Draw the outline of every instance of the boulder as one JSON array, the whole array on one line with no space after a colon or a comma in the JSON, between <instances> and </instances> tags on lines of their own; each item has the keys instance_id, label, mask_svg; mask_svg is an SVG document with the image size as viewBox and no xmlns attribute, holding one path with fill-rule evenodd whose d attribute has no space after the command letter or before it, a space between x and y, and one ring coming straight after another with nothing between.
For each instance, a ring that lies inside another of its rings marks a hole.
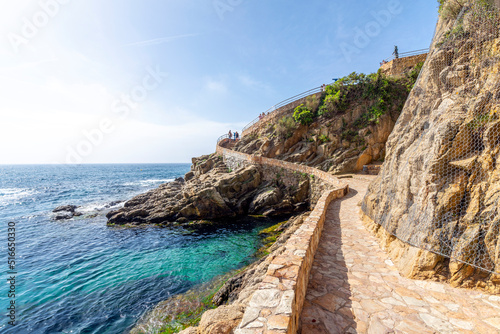
<instances>
[{"instance_id":1,"label":"boulder","mask_svg":"<svg viewBox=\"0 0 500 334\"><path fill-rule=\"evenodd\" d=\"M249 214L259 214L267 210L272 206L278 203L282 200L282 193L279 188L273 187L266 187L260 191L251 203L249 209Z\"/></svg>"},{"instance_id":2,"label":"boulder","mask_svg":"<svg viewBox=\"0 0 500 334\"><path fill-rule=\"evenodd\" d=\"M60 206L51 211L55 213L64 211L69 212L74 212L77 207L78 209L78 206L74 205L63 205L65 206Z\"/></svg>"},{"instance_id":3,"label":"boulder","mask_svg":"<svg viewBox=\"0 0 500 334\"><path fill-rule=\"evenodd\" d=\"M278 214L295 212L305 205L293 206L294 203L307 201L308 185L303 183L296 195L296 200L292 203L288 200L282 200L286 194L282 191L292 192L292 188L281 189L277 188L270 189L268 184L264 183L260 168L255 165L250 165L231 172L226 168L221 168L224 164L218 156L212 155L194 159L193 171L188 173L184 179L178 179L148 192L137 196L126 202L123 208L111 211L106 215L109 224L158 224L167 225L175 222L183 224L195 220L214 220L252 213L269 211Z\"/></svg>"},{"instance_id":4,"label":"boulder","mask_svg":"<svg viewBox=\"0 0 500 334\"><path fill-rule=\"evenodd\" d=\"M187 182L191 180L195 176L193 171L189 171L191 172L186 173L184 177L184 180Z\"/></svg>"},{"instance_id":5,"label":"boulder","mask_svg":"<svg viewBox=\"0 0 500 334\"><path fill-rule=\"evenodd\" d=\"M232 305L224 305L212 310L206 311L202 316L197 330L199 334L231 334L241 321L244 312L245 306L241 304L236 304Z\"/></svg>"},{"instance_id":6,"label":"boulder","mask_svg":"<svg viewBox=\"0 0 500 334\"><path fill-rule=\"evenodd\" d=\"M73 214L71 213L58 213L58 214L54 216L54 220L58 221L59 220L67 220L73 218Z\"/></svg>"}]
</instances>

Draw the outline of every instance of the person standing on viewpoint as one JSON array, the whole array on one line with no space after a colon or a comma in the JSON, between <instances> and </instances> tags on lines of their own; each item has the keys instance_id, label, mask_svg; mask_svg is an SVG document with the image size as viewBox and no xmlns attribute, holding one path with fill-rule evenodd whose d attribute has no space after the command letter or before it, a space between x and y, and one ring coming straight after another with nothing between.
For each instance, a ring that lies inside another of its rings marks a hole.
<instances>
[{"instance_id":1,"label":"person standing on viewpoint","mask_svg":"<svg viewBox=\"0 0 500 334\"><path fill-rule=\"evenodd\" d=\"M228 136L231 141L232 137L232 133L231 130L229 130L228 135Z\"/></svg>"}]
</instances>

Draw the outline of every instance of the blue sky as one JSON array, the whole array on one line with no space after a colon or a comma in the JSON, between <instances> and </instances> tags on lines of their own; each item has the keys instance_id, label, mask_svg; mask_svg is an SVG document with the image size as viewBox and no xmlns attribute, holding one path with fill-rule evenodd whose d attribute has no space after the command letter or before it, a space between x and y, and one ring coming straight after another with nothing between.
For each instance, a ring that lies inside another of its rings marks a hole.
<instances>
[{"instance_id":1,"label":"blue sky","mask_svg":"<svg viewBox=\"0 0 500 334\"><path fill-rule=\"evenodd\" d=\"M120 163L189 162L191 157L214 152L216 138L230 129L238 131L261 112L280 101L352 72L375 73L381 60L390 56L396 44L401 53L430 46L437 19L437 1L377 0L330 1L234 0L162 0L17 0L2 1L0 17L0 163Z\"/></svg>"}]
</instances>

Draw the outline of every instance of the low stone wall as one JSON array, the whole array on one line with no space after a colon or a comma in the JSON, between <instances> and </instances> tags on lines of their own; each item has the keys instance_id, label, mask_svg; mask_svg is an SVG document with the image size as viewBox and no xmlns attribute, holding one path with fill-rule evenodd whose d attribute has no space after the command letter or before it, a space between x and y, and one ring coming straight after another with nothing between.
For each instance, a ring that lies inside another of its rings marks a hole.
<instances>
[{"instance_id":1,"label":"low stone wall","mask_svg":"<svg viewBox=\"0 0 500 334\"><path fill-rule=\"evenodd\" d=\"M333 200L345 196L349 190L348 185L344 183L332 175L314 168L283 161L250 155L230 150L217 145L217 153L223 156L225 162L229 168L236 168L251 164L258 164L265 167L276 168L299 173L304 173L327 184L329 189L324 191L318 200L312 212L297 231L288 239L285 245L285 251L272 259L265 277L252 297L244 313L243 319L234 333L239 334L287 333L294 334L298 331L299 320L306 294L310 272L314 258L320 239L326 217L326 209Z\"/></svg>"},{"instance_id":2,"label":"low stone wall","mask_svg":"<svg viewBox=\"0 0 500 334\"><path fill-rule=\"evenodd\" d=\"M256 164L279 167L300 173L304 173L318 178L324 181L333 187L347 187L347 185L332 174L308 166L302 165L280 160L267 158L259 156L255 156L231 150L222 147L218 145L216 151L220 155L222 155L226 164L230 168L235 169L242 166L252 164Z\"/></svg>"},{"instance_id":3,"label":"low stone wall","mask_svg":"<svg viewBox=\"0 0 500 334\"><path fill-rule=\"evenodd\" d=\"M315 96L319 99L323 93L319 92L292 102L275 110L268 115L264 116L263 118L253 125L247 129L243 131L241 135L242 137L258 131L263 128L267 126L271 123L276 123L278 119L289 114L293 113L294 109L301 104L306 103L306 99L311 96Z\"/></svg>"},{"instance_id":4,"label":"low stone wall","mask_svg":"<svg viewBox=\"0 0 500 334\"><path fill-rule=\"evenodd\" d=\"M401 58L394 59L380 67L381 71L386 75L392 76L396 76L401 75L407 71L408 69L413 67L420 62L424 62L426 60L428 53L412 56Z\"/></svg>"}]
</instances>

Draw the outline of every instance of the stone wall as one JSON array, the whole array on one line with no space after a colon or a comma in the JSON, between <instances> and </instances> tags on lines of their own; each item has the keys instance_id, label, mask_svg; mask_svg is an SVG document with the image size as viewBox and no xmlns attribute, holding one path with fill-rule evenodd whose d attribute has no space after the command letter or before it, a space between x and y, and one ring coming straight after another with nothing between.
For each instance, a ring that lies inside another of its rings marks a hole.
<instances>
[{"instance_id":1,"label":"stone wall","mask_svg":"<svg viewBox=\"0 0 500 334\"><path fill-rule=\"evenodd\" d=\"M251 134L258 131L272 123L273 124L277 123L278 119L282 117L293 113L294 109L301 104L306 104L306 99L310 96L315 96L319 99L323 93L319 92L292 102L275 110L268 115L264 116L264 118L260 120L247 129L243 131L241 135L244 136Z\"/></svg>"},{"instance_id":2,"label":"stone wall","mask_svg":"<svg viewBox=\"0 0 500 334\"><path fill-rule=\"evenodd\" d=\"M279 167L300 173L308 174L324 181L334 187L343 187L347 185L330 173L319 170L315 168L304 165L297 164L280 160L267 158L259 156L255 156L227 149L218 145L216 151L220 155L224 156L224 161L228 166L230 168L236 167L236 168L251 164L255 164Z\"/></svg>"},{"instance_id":3,"label":"stone wall","mask_svg":"<svg viewBox=\"0 0 500 334\"><path fill-rule=\"evenodd\" d=\"M344 183L332 175L314 168L278 160L250 155L230 150L217 145L217 153L223 156L225 162L229 168L238 167L249 164L259 164L264 170L264 174L270 175L277 172L287 175L303 176L305 173L315 181L310 183L324 184L327 190L322 191L321 195L317 200L312 212L297 231L287 240L284 252L272 259L271 263L263 280L259 285L257 290L252 296L244 314L242 321L233 333L238 334L277 333L296 333L299 325L299 320L306 294L310 272L326 218L326 209L333 200L345 196L349 190L348 185Z\"/></svg>"},{"instance_id":4,"label":"stone wall","mask_svg":"<svg viewBox=\"0 0 500 334\"><path fill-rule=\"evenodd\" d=\"M428 53L418 55L395 59L385 64L380 67L381 71L386 75L391 76L396 76L404 74L406 72L420 62L424 62L426 60Z\"/></svg>"}]
</instances>

